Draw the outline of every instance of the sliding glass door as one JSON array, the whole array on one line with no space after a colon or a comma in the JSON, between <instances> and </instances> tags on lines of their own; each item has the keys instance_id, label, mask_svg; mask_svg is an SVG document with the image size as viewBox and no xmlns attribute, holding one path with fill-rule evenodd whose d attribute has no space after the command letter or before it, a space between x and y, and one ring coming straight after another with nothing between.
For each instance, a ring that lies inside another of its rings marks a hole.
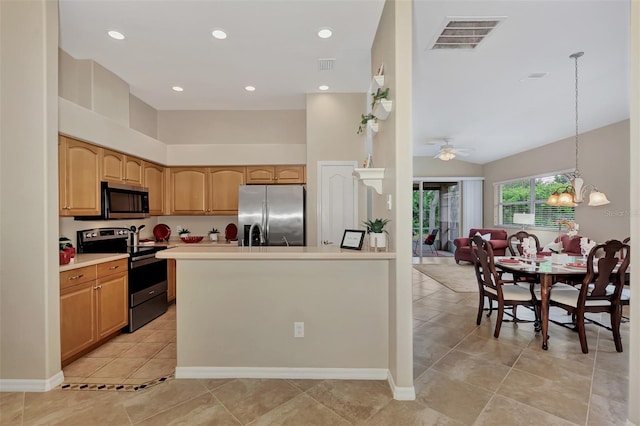
<instances>
[{"instance_id":1,"label":"sliding glass door","mask_svg":"<svg viewBox=\"0 0 640 426\"><path fill-rule=\"evenodd\" d=\"M434 182L418 180L413 182L413 256L420 259L425 256L439 256L446 255L446 251L453 251L453 239L459 235L460 223L460 186L458 182Z\"/></svg>"}]
</instances>

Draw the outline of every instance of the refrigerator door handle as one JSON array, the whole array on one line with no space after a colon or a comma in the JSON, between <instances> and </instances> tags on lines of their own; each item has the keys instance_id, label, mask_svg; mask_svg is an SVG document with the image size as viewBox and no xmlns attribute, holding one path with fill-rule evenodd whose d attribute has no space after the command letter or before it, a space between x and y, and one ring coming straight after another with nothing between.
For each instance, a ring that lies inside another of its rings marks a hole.
<instances>
[{"instance_id":1,"label":"refrigerator door handle","mask_svg":"<svg viewBox=\"0 0 640 426\"><path fill-rule=\"evenodd\" d=\"M265 237L264 238L267 243L268 246L269 236L269 204L268 200L266 201L265 202L265 213L263 214L264 224L263 228Z\"/></svg>"}]
</instances>

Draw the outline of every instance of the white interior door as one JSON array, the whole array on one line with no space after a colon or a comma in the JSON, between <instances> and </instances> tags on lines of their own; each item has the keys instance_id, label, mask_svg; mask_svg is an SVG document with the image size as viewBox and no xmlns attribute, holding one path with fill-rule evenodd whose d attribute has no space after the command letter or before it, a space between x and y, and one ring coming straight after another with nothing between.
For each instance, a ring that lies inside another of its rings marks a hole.
<instances>
[{"instance_id":1,"label":"white interior door","mask_svg":"<svg viewBox=\"0 0 640 426\"><path fill-rule=\"evenodd\" d=\"M320 161L318 165L318 198L317 202L318 210L318 246L327 245L340 246L345 229L358 229L357 219L358 215L358 183L352 172L358 163L354 161L342 161L328 162Z\"/></svg>"}]
</instances>

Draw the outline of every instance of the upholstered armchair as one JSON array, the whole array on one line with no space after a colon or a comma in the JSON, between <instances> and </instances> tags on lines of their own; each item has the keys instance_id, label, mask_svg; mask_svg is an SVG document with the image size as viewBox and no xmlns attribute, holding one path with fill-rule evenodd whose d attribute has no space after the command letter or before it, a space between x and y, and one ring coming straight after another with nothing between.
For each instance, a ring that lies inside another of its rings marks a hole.
<instances>
[{"instance_id":1,"label":"upholstered armchair","mask_svg":"<svg viewBox=\"0 0 640 426\"><path fill-rule=\"evenodd\" d=\"M469 237L463 237L454 239L454 244L456 248L454 254L455 260L458 264L461 260L473 263L472 251L472 238L478 234L490 244L495 256L504 256L508 245L507 238L507 232L499 229L480 229L472 228L469 233Z\"/></svg>"}]
</instances>

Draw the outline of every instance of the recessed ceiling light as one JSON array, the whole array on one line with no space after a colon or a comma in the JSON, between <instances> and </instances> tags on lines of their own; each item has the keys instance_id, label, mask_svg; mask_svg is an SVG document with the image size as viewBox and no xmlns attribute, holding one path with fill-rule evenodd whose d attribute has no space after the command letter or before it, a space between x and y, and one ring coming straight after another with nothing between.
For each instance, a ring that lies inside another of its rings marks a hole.
<instances>
[{"instance_id":1,"label":"recessed ceiling light","mask_svg":"<svg viewBox=\"0 0 640 426\"><path fill-rule=\"evenodd\" d=\"M322 91L326 91L329 90L329 86L325 85L322 85L317 88Z\"/></svg>"},{"instance_id":2,"label":"recessed ceiling light","mask_svg":"<svg viewBox=\"0 0 640 426\"><path fill-rule=\"evenodd\" d=\"M121 40L125 39L125 36L121 33L117 31L113 30L109 31L108 30L108 35L112 38L117 40Z\"/></svg>"},{"instance_id":3,"label":"recessed ceiling light","mask_svg":"<svg viewBox=\"0 0 640 426\"><path fill-rule=\"evenodd\" d=\"M257 89L253 86L246 86L245 89L247 91L252 92L256 90Z\"/></svg>"},{"instance_id":4,"label":"recessed ceiling light","mask_svg":"<svg viewBox=\"0 0 640 426\"><path fill-rule=\"evenodd\" d=\"M220 29L216 29L212 31L212 35L214 38L222 40L227 38L227 34L224 30Z\"/></svg>"},{"instance_id":5,"label":"recessed ceiling light","mask_svg":"<svg viewBox=\"0 0 640 426\"><path fill-rule=\"evenodd\" d=\"M178 86L173 86L172 89L173 90L177 92L182 92L184 89L182 87Z\"/></svg>"},{"instance_id":6,"label":"recessed ceiling light","mask_svg":"<svg viewBox=\"0 0 640 426\"><path fill-rule=\"evenodd\" d=\"M331 37L332 35L332 30L329 28L321 28L318 32L318 36L321 38L326 39Z\"/></svg>"}]
</instances>

